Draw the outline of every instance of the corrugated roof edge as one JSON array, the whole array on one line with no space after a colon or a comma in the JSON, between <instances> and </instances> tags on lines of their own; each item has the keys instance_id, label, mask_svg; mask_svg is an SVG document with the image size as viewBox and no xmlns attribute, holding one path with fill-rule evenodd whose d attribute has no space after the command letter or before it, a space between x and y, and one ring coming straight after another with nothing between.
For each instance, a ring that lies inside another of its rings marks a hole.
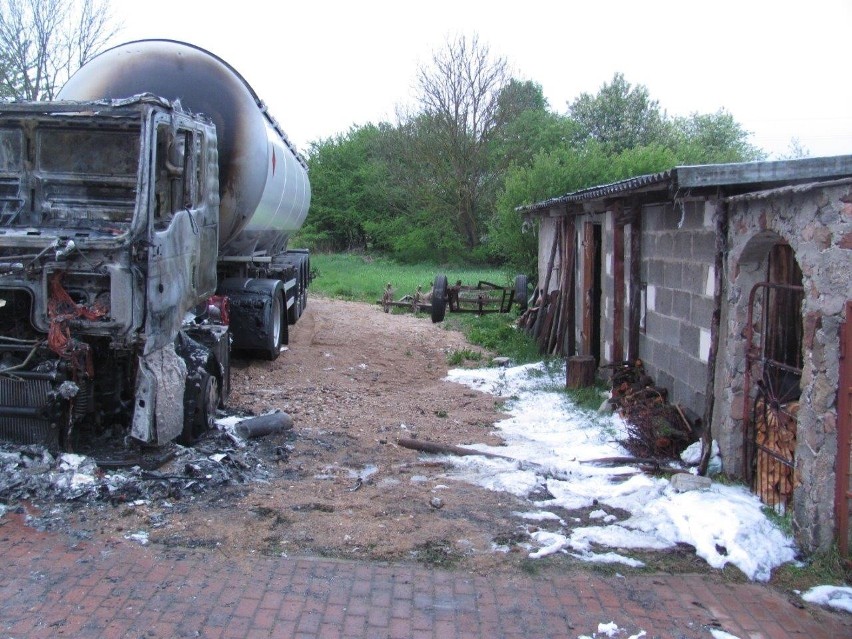
<instances>
[{"instance_id":1,"label":"corrugated roof edge","mask_svg":"<svg viewBox=\"0 0 852 639\"><path fill-rule=\"evenodd\" d=\"M519 213L533 213L569 203L587 201L662 185L684 188L756 183L777 182L806 179L834 178L852 175L852 155L826 157L791 160L702 165L678 166L662 172L634 177L609 184L590 187L535 203L516 207L515 211Z\"/></svg>"}]
</instances>

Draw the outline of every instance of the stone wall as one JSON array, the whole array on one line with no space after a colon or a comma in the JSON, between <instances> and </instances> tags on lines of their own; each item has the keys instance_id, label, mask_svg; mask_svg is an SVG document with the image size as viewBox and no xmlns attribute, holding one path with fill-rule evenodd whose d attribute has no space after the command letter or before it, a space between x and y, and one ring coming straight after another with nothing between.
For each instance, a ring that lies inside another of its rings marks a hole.
<instances>
[{"instance_id":1,"label":"stone wall","mask_svg":"<svg viewBox=\"0 0 852 639\"><path fill-rule=\"evenodd\" d=\"M713 431L720 443L726 471L740 474L743 466L743 416L751 401L744 396L745 338L749 294L755 283L766 280L768 253L778 241L789 243L802 273L805 292L801 316L795 319L803 323L803 369L797 431L796 466L796 485L793 497L793 519L799 543L807 551L826 548L832 542L834 529L834 467L837 451L837 393L839 373L840 329L845 302L852 298L852 187L847 181L830 184L798 186L733 198L728 201L729 234L721 335L715 388L717 398Z\"/></svg>"}]
</instances>

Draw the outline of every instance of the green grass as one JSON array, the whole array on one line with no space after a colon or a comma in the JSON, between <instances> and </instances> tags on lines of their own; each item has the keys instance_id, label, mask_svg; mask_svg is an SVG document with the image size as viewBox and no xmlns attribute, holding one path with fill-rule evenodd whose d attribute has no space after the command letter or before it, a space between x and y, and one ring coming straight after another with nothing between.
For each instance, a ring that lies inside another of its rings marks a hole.
<instances>
[{"instance_id":1,"label":"green grass","mask_svg":"<svg viewBox=\"0 0 852 639\"><path fill-rule=\"evenodd\" d=\"M469 267L448 267L434 264L402 265L385 258L356 254L313 254L310 259L316 277L311 284L311 292L323 296L360 302L375 303L381 299L385 286L390 282L394 291L393 300L399 300L403 295L415 293L418 284L425 293L432 287L436 274L446 275L449 283L460 279L464 285L474 285L480 281L485 281L501 286L513 287L515 275L496 269ZM509 357L515 364L539 361L543 358L533 340L522 331L516 330L517 310L505 314L493 313L480 316L470 313L445 313L444 328L461 331L471 344L479 346L500 356ZM478 361L473 351L463 350L449 354L447 362L457 366L465 361ZM420 314L427 320L428 314Z\"/></svg>"},{"instance_id":2,"label":"green grass","mask_svg":"<svg viewBox=\"0 0 852 639\"><path fill-rule=\"evenodd\" d=\"M774 569L771 582L775 585L790 590L798 590L803 591L818 585L842 585L852 582L852 571L835 544L826 551L816 553L809 557L801 564L785 564Z\"/></svg>"},{"instance_id":3,"label":"green grass","mask_svg":"<svg viewBox=\"0 0 852 639\"><path fill-rule=\"evenodd\" d=\"M373 303L381 299L386 285L391 282L394 300L415 292L418 284L425 293L430 290L438 273L446 275L449 283L460 279L466 285L473 285L482 280L499 285L514 286L514 276L496 269L469 267L448 267L434 264L402 265L385 258L358 254L311 254L311 266L316 276L311 285L312 292L329 297Z\"/></svg>"},{"instance_id":4,"label":"green grass","mask_svg":"<svg viewBox=\"0 0 852 639\"><path fill-rule=\"evenodd\" d=\"M602 382L596 384L587 388L573 389L562 388L563 392L570 397L575 404L582 409L592 411L597 411L605 399L603 393L610 391L610 387Z\"/></svg>"},{"instance_id":5,"label":"green grass","mask_svg":"<svg viewBox=\"0 0 852 639\"><path fill-rule=\"evenodd\" d=\"M767 518L787 536L793 536L792 512L788 509L784 514L778 513L772 506L763 506L761 510Z\"/></svg>"},{"instance_id":6,"label":"green grass","mask_svg":"<svg viewBox=\"0 0 852 639\"><path fill-rule=\"evenodd\" d=\"M478 362L482 360L482 355L480 352L469 349L462 349L460 350L455 350L449 353L446 358L448 364L452 366L458 366L468 361Z\"/></svg>"},{"instance_id":7,"label":"green grass","mask_svg":"<svg viewBox=\"0 0 852 639\"><path fill-rule=\"evenodd\" d=\"M458 330L464 334L470 343L484 348L500 356L509 357L514 364L519 364L540 361L544 358L539 352L536 344L526 333L517 329L515 325L518 316L516 311L505 314L494 313L481 316L466 313L456 315L448 313L444 321L446 328L453 330Z\"/></svg>"}]
</instances>

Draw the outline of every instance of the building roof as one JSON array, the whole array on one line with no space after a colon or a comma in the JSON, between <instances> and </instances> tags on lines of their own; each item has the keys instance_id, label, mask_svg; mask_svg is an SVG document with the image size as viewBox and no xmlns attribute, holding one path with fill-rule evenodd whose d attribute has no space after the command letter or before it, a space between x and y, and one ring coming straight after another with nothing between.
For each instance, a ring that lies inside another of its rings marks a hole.
<instances>
[{"instance_id":1,"label":"building roof","mask_svg":"<svg viewBox=\"0 0 852 639\"><path fill-rule=\"evenodd\" d=\"M837 156L792 160L685 166L678 166L666 171L631 178L612 183L590 187L528 205L517 207L516 212L531 213L543 212L555 207L598 200L638 195L646 193L657 194L661 200L686 195L699 195L703 192L723 190L726 194L735 194L792 184L842 178L852 176L852 155Z\"/></svg>"}]
</instances>

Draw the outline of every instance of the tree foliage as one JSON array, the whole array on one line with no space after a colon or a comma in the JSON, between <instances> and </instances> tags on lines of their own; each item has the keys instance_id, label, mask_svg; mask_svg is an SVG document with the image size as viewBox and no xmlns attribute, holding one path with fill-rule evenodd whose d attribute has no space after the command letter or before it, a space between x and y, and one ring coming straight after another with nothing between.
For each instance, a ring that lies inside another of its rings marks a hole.
<instances>
[{"instance_id":1,"label":"tree foliage","mask_svg":"<svg viewBox=\"0 0 852 639\"><path fill-rule=\"evenodd\" d=\"M445 204L446 219L453 222L468 248L475 248L480 242L480 219L483 214L482 197L488 186L488 145L499 122L501 111L500 98L507 81L507 66L504 58L493 58L487 46L474 37L459 36L433 55L431 65L421 67L417 74L419 98L422 114L418 116L425 134L418 138L419 159L431 169L432 185L440 191L436 201Z\"/></svg>"},{"instance_id":2,"label":"tree foliage","mask_svg":"<svg viewBox=\"0 0 852 639\"><path fill-rule=\"evenodd\" d=\"M693 113L687 117L678 117L673 120L673 147L678 149L678 161L685 164L724 163L758 160L766 157L763 152L748 141L749 135L728 111L721 109L714 113L706 114Z\"/></svg>"},{"instance_id":3,"label":"tree foliage","mask_svg":"<svg viewBox=\"0 0 852 639\"><path fill-rule=\"evenodd\" d=\"M397 122L354 127L346 134L313 144L310 156L313 203L302 237L317 247L335 250L362 249L382 252L404 262L443 262L486 261L532 275L535 269L537 245L534 228L524 228L516 207L591 186L667 169L677 165L760 160L764 154L749 142L750 136L727 110L669 117L645 86L631 84L618 72L594 94L580 94L562 115L552 110L537 82L509 77L505 60L494 57L476 37L451 40L417 74L418 103L415 111L399 116Z\"/></svg>"},{"instance_id":4,"label":"tree foliage","mask_svg":"<svg viewBox=\"0 0 852 639\"><path fill-rule=\"evenodd\" d=\"M400 210L402 197L394 193L383 146L388 135L388 127L369 124L361 127L353 127L345 134L312 143L308 156L312 188L311 214L302 230L302 240L318 248L340 251L367 248L371 243L371 231L381 227ZM387 251L389 244L380 242L369 247Z\"/></svg>"},{"instance_id":5,"label":"tree foliage","mask_svg":"<svg viewBox=\"0 0 852 639\"><path fill-rule=\"evenodd\" d=\"M76 69L96 54L116 32L109 10L108 0L0 0L0 96L24 100L52 100L61 86Z\"/></svg>"},{"instance_id":6,"label":"tree foliage","mask_svg":"<svg viewBox=\"0 0 852 639\"><path fill-rule=\"evenodd\" d=\"M608 152L618 153L628 148L650 144L661 139L666 133L665 114L660 108L657 101L651 99L647 88L643 85L632 86L621 73L616 73L611 82L603 84L597 94L583 93L569 105L569 115L579 126L579 136L575 141L580 144L593 140L602 144Z\"/></svg>"}]
</instances>

